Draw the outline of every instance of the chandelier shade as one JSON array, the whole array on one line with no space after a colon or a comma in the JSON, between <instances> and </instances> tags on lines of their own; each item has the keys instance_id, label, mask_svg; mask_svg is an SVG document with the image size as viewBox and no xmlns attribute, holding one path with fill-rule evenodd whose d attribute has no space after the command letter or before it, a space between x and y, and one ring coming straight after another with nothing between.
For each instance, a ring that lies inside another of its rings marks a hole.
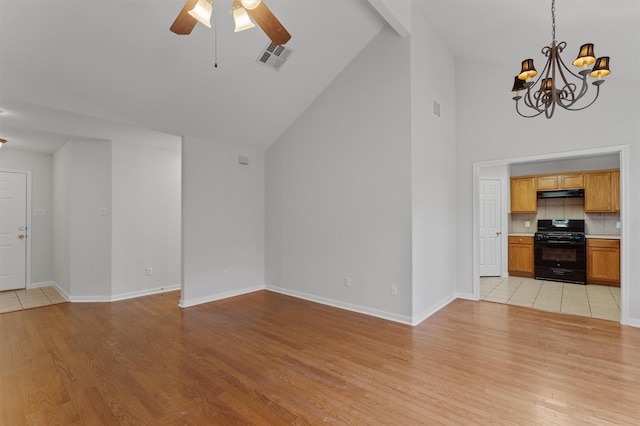
<instances>
[{"instance_id":1,"label":"chandelier shade","mask_svg":"<svg viewBox=\"0 0 640 426\"><path fill-rule=\"evenodd\" d=\"M602 57L598 58L590 74L591 77L596 77L601 82L600 78L606 76L610 74L609 65L609 57Z\"/></svg>"},{"instance_id":2,"label":"chandelier shade","mask_svg":"<svg viewBox=\"0 0 640 426\"><path fill-rule=\"evenodd\" d=\"M526 59L522 61L520 73L515 77L512 92L518 92L513 98L516 102L516 111L521 117L532 118L544 114L548 118L552 117L557 106L570 111L577 111L585 109L593 104L599 96L600 87L605 81L601 79L610 74L609 62L611 58L604 56L596 59L592 42L581 45L577 58L571 64L582 69L576 72L569 69L562 59L561 54L566 47L566 42L556 42L555 0L552 0L551 12L552 20L552 41L550 45L543 47L542 52L547 59L543 69L539 74L535 68L533 59ZM588 76L594 78L595 94L589 102L583 101L589 87L587 80ZM527 109L523 112L520 108L520 99ZM593 69L587 68L593 64ZM537 76L536 81L531 80ZM519 93L524 90L524 95Z\"/></svg>"},{"instance_id":3,"label":"chandelier shade","mask_svg":"<svg viewBox=\"0 0 640 426\"><path fill-rule=\"evenodd\" d=\"M522 80L529 80L537 75L537 72L534 66L534 64L533 59L527 59L523 61L522 62L521 71L518 77Z\"/></svg>"},{"instance_id":4,"label":"chandelier shade","mask_svg":"<svg viewBox=\"0 0 640 426\"><path fill-rule=\"evenodd\" d=\"M580 67L586 68L586 66L593 64L596 60L594 53L594 45L590 43L581 46L579 54L577 58L573 61L573 65Z\"/></svg>"},{"instance_id":5,"label":"chandelier shade","mask_svg":"<svg viewBox=\"0 0 640 426\"><path fill-rule=\"evenodd\" d=\"M519 92L526 89L525 83L524 80L520 79L519 76L515 76L514 79L514 84L512 90L514 92Z\"/></svg>"}]
</instances>

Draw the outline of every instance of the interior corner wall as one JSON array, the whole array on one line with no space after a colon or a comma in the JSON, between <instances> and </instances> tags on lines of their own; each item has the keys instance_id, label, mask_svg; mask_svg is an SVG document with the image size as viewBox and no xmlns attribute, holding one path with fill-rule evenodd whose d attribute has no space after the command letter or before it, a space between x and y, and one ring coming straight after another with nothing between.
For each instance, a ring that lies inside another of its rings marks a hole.
<instances>
[{"instance_id":1,"label":"interior corner wall","mask_svg":"<svg viewBox=\"0 0 640 426\"><path fill-rule=\"evenodd\" d=\"M265 245L264 178L264 153L258 150L222 144L185 136L182 146L182 243L183 269L181 306L189 306L264 288L264 249ZM239 164L238 156L248 157L249 165Z\"/></svg>"},{"instance_id":2,"label":"interior corner wall","mask_svg":"<svg viewBox=\"0 0 640 426\"><path fill-rule=\"evenodd\" d=\"M414 5L411 41L411 116L412 250L412 315L415 322L419 322L456 297L455 275L456 271L455 241L456 225L456 114L455 57L432 29L430 23ZM434 102L439 103L440 117L434 116Z\"/></svg>"},{"instance_id":3,"label":"interior corner wall","mask_svg":"<svg viewBox=\"0 0 640 426\"><path fill-rule=\"evenodd\" d=\"M622 173L628 175L627 188L621 188L629 196L622 200L627 213L623 220L623 230L627 235L626 246L629 252L623 255L629 262L628 287L630 321L640 325L640 264L633 260L640 258L640 198L637 194L637 184L640 180L640 124L639 83L610 77L602 87L600 95L595 104L579 113L557 110L552 120L541 117L534 119L521 118L515 113L514 103L509 92L495 90L513 80L512 70L501 65L457 60L456 66L457 120L457 191L458 197L457 218L458 231L456 240L458 261L457 284L458 292L472 293L473 277L473 163L478 162L543 155L624 145L628 146L628 162L630 167ZM479 68L483 70L481 85L476 72ZM575 129L586 129L579 133Z\"/></svg>"},{"instance_id":4,"label":"interior corner wall","mask_svg":"<svg viewBox=\"0 0 640 426\"><path fill-rule=\"evenodd\" d=\"M71 143L68 142L54 153L53 160L53 253L53 278L59 289L69 298L71 293L71 266L70 262L71 254L70 238L71 232L71 199L72 161Z\"/></svg>"},{"instance_id":5,"label":"interior corner wall","mask_svg":"<svg viewBox=\"0 0 640 426\"><path fill-rule=\"evenodd\" d=\"M316 301L406 322L411 319L411 217L410 40L397 35L385 26L278 140L266 152L266 210L267 232L266 267L267 288ZM390 288L397 285L397 295L391 295Z\"/></svg>"},{"instance_id":6,"label":"interior corner wall","mask_svg":"<svg viewBox=\"0 0 640 426\"><path fill-rule=\"evenodd\" d=\"M110 141L92 141L83 140L67 142L71 149L69 196L70 206L69 210L70 284L71 301L93 300L109 300L111 295L111 147Z\"/></svg>"},{"instance_id":7,"label":"interior corner wall","mask_svg":"<svg viewBox=\"0 0 640 426\"><path fill-rule=\"evenodd\" d=\"M53 271L53 214L53 158L52 154L46 153L32 152L3 148L0 154L0 168L31 171L32 179L32 194L31 228L28 233L31 243L31 282L26 285L37 285L41 283L49 283L54 280ZM45 212L36 216L36 211Z\"/></svg>"},{"instance_id":8,"label":"interior corner wall","mask_svg":"<svg viewBox=\"0 0 640 426\"><path fill-rule=\"evenodd\" d=\"M181 281L181 152L173 150L153 148L129 143L112 142L112 267L112 281L111 296L116 299L160 291L165 288L178 286ZM151 268L151 275L147 274L147 268Z\"/></svg>"}]
</instances>

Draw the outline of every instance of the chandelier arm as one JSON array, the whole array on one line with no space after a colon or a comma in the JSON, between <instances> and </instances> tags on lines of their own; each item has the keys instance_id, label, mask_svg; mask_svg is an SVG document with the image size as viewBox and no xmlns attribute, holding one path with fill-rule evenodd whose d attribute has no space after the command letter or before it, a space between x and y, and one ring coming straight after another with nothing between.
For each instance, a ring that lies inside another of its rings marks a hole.
<instances>
[{"instance_id":1,"label":"chandelier arm","mask_svg":"<svg viewBox=\"0 0 640 426\"><path fill-rule=\"evenodd\" d=\"M576 89L577 85L573 82L569 82L561 66L557 67L559 74L560 78L558 81L554 81L556 84L562 81L563 85L561 90L557 90L559 94L557 98L557 103L563 108L567 108L573 105L578 101L586 94L587 90L586 76L580 79L582 83L579 93L576 94ZM569 102L565 104L564 100L568 100Z\"/></svg>"},{"instance_id":2,"label":"chandelier arm","mask_svg":"<svg viewBox=\"0 0 640 426\"><path fill-rule=\"evenodd\" d=\"M546 118L548 118L548 119L552 117L555 111L555 109L557 102L551 102L551 107L544 110Z\"/></svg>"},{"instance_id":3,"label":"chandelier arm","mask_svg":"<svg viewBox=\"0 0 640 426\"><path fill-rule=\"evenodd\" d=\"M562 107L565 109L569 111L578 111L583 110L587 108L593 104L597 99L599 95L599 92L600 86L596 86L596 94L593 100L588 104L582 107L574 109L567 107Z\"/></svg>"},{"instance_id":4,"label":"chandelier arm","mask_svg":"<svg viewBox=\"0 0 640 426\"><path fill-rule=\"evenodd\" d=\"M532 99L531 94L531 88L536 87L542 78L548 78L548 74L550 73L550 58L549 53L545 54L549 57L542 71L538 74L538 78L528 87L526 93L524 97L524 102L525 106L535 110L540 113L544 112L545 107L544 106L540 101L541 96L533 96L536 100L535 103Z\"/></svg>"},{"instance_id":5,"label":"chandelier arm","mask_svg":"<svg viewBox=\"0 0 640 426\"><path fill-rule=\"evenodd\" d=\"M560 56L559 54L557 57L560 63L564 68L567 71L572 75L577 78L579 79L583 79L583 77L586 81L586 75L584 76L574 73L564 62Z\"/></svg>"},{"instance_id":6,"label":"chandelier arm","mask_svg":"<svg viewBox=\"0 0 640 426\"><path fill-rule=\"evenodd\" d=\"M525 115L521 112L520 111L519 107L519 103L520 102L516 101L516 111L521 117L528 118L534 118L540 115L544 112L544 110L540 111L533 115Z\"/></svg>"}]
</instances>

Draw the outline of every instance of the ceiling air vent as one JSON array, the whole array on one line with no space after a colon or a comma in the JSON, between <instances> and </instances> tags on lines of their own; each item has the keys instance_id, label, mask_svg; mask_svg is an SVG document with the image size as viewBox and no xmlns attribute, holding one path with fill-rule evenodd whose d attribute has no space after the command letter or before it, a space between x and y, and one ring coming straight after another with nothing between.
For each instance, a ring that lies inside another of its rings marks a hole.
<instances>
[{"instance_id":1,"label":"ceiling air vent","mask_svg":"<svg viewBox=\"0 0 640 426\"><path fill-rule=\"evenodd\" d=\"M278 71L282 65L286 62L289 56L292 52L292 50L282 45L276 45L270 42L265 49L260 55L256 61L274 70Z\"/></svg>"}]
</instances>

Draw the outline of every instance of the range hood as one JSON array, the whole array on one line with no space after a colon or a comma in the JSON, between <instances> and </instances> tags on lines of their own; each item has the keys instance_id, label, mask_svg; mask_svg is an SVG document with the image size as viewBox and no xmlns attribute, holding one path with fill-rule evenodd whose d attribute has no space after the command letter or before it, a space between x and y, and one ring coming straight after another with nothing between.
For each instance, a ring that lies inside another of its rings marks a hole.
<instances>
[{"instance_id":1,"label":"range hood","mask_svg":"<svg viewBox=\"0 0 640 426\"><path fill-rule=\"evenodd\" d=\"M541 191L537 191L537 199L560 198L584 198L584 189L570 189L568 190L563 190Z\"/></svg>"}]
</instances>

